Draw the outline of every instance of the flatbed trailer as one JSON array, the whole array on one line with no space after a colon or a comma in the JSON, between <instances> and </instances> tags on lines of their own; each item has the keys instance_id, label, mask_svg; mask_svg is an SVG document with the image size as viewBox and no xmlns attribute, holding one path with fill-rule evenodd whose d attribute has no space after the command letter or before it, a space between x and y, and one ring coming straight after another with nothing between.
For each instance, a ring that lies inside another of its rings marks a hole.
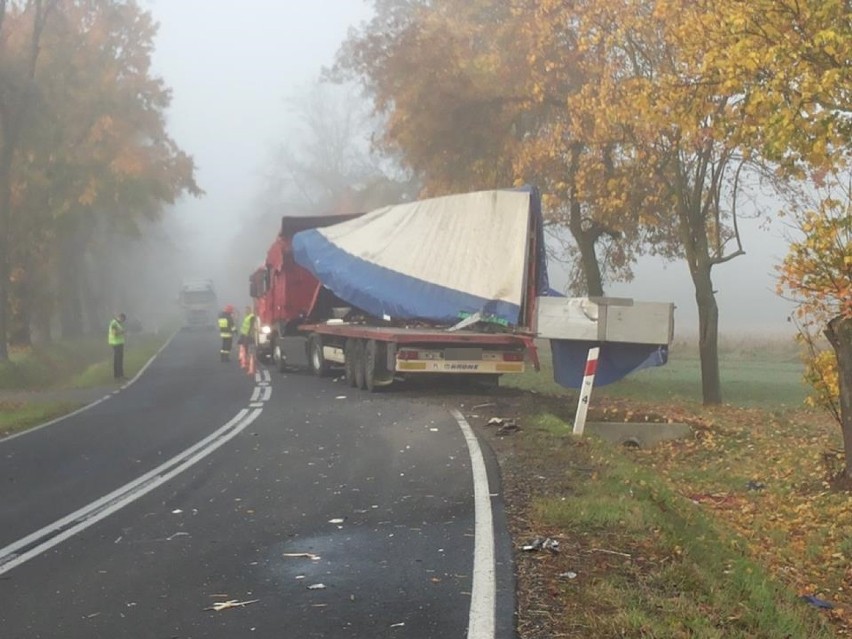
<instances>
[{"instance_id":1,"label":"flatbed trailer","mask_svg":"<svg viewBox=\"0 0 852 639\"><path fill-rule=\"evenodd\" d=\"M300 325L299 332L307 336L306 353L310 369L316 376L325 376L334 368L343 368L346 380L351 386L371 391L411 375L434 374L461 375L495 383L502 373L523 373L528 362L538 371L539 363L533 334L488 332L427 328L373 326L332 320L328 322Z\"/></svg>"}]
</instances>

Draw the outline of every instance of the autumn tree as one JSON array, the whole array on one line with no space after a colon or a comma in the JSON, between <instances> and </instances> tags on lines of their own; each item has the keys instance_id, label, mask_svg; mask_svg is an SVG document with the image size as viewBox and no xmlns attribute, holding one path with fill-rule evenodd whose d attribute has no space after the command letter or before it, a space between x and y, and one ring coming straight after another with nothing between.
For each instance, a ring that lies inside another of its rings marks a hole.
<instances>
[{"instance_id":1,"label":"autumn tree","mask_svg":"<svg viewBox=\"0 0 852 639\"><path fill-rule=\"evenodd\" d=\"M593 66L579 54L575 26L567 3L533 1L512 5L494 0L422 2L376 1L376 18L362 32L352 35L338 54L336 69L362 80L379 112L387 116L387 125L378 138L380 149L396 152L423 179L427 194L500 187L527 182L542 187L547 222L568 229L578 248L581 291L602 296L605 277L630 278L629 266L639 245L638 212L646 202L625 197L604 216L599 216L598 198L609 197L614 182L628 173L630 158L620 154L616 137L604 148L590 145L588 114L576 110L569 100L588 82L595 82Z\"/></svg>"},{"instance_id":2,"label":"autumn tree","mask_svg":"<svg viewBox=\"0 0 852 639\"><path fill-rule=\"evenodd\" d=\"M139 220L158 220L164 204L171 203L181 192L200 193L193 179L193 163L166 134L164 114L171 96L161 80L150 74L150 55L156 28L148 14L140 10L134 1L112 2L105 0L59 0L41 32L40 57L33 73L34 100L30 106L28 126L21 127L11 175L15 197L9 207L16 246L25 246L14 269L18 281L32 282L38 275L40 291L52 283L66 336L84 331L84 321L102 323L92 315L104 311L105 295L94 280L92 263L107 257L110 238L139 234ZM49 255L51 272L45 275L43 255ZM20 286L19 296L27 295L27 286ZM21 296L19 307L26 310L26 301Z\"/></svg>"},{"instance_id":3,"label":"autumn tree","mask_svg":"<svg viewBox=\"0 0 852 639\"><path fill-rule=\"evenodd\" d=\"M798 318L807 331L821 326L833 349L837 388L831 389L830 377L811 376L823 390L836 393L841 409L836 415L841 424L846 454L845 474L852 479L852 319L852 258L849 168L852 150L852 8L847 0L755 0L745 3L732 1L720 3L716 13L707 18L704 33L712 46L706 51L705 64L718 68L725 91L740 97L742 124L738 132L741 144L775 163L780 174L787 179L799 179L810 176L817 187L828 190L811 206L796 206L787 211L792 226L801 232L801 237L793 241L780 269L779 290L799 301ZM826 358L808 364L811 371L825 370Z\"/></svg>"},{"instance_id":4,"label":"autumn tree","mask_svg":"<svg viewBox=\"0 0 852 639\"><path fill-rule=\"evenodd\" d=\"M849 182L833 181L833 190L820 199L813 208L788 212L792 224L801 234L791 243L788 254L779 268L779 292L790 296L799 302L797 313L805 331L811 332L813 328L821 329L831 345L834 356L833 361L815 358L810 365L810 370L819 373L811 381L821 399L831 407L835 399L839 399L839 411L833 411L841 427L846 454L845 473L847 480L852 481L852 189ZM852 174L846 173L846 180L852 180Z\"/></svg>"},{"instance_id":5,"label":"autumn tree","mask_svg":"<svg viewBox=\"0 0 852 639\"><path fill-rule=\"evenodd\" d=\"M11 256L12 192L14 186L13 167L20 141L21 130L28 124L27 120L35 95L35 74L41 50L41 37L49 16L58 0L32 0L22 3L4 1L0 5L0 362L8 359L7 336L8 332L10 260Z\"/></svg>"}]
</instances>

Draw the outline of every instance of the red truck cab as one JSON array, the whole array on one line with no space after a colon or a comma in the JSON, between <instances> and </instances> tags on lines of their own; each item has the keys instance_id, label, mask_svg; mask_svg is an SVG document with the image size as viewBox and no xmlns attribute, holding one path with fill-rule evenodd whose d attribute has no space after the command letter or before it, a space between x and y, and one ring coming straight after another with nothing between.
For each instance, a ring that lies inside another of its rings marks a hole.
<instances>
[{"instance_id":1,"label":"red truck cab","mask_svg":"<svg viewBox=\"0 0 852 639\"><path fill-rule=\"evenodd\" d=\"M268 250L264 264L250 276L250 294L254 301L258 322L257 355L263 361L275 363L279 368L283 368L285 362L280 342L285 336L298 334L297 327L310 316L321 288L320 282L308 271L294 261L291 246L292 237L300 231L333 225L356 217L361 214L348 215L300 216L283 216L279 233Z\"/></svg>"}]
</instances>

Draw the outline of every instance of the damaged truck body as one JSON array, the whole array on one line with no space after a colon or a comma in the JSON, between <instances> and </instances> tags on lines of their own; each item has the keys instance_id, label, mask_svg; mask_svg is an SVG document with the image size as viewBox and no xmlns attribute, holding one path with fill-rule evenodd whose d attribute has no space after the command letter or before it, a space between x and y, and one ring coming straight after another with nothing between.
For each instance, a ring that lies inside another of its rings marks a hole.
<instances>
[{"instance_id":1,"label":"damaged truck body","mask_svg":"<svg viewBox=\"0 0 852 639\"><path fill-rule=\"evenodd\" d=\"M536 188L520 188L451 195L380 208L364 214L299 217L286 215L262 266L250 276L250 290L259 319L258 356L285 370L285 339L301 338L310 370L319 377L340 370L351 386L371 390L399 380L424 375L452 375L495 384L501 375L539 368L537 338L570 336L571 327L558 326L553 336L539 332L539 311L546 306L543 323L550 326L566 312L590 314L565 298L542 305L541 299L553 296L548 281L540 197ZM646 332L648 355L670 342L671 325ZM654 309L664 321L672 305Z\"/></svg>"}]
</instances>

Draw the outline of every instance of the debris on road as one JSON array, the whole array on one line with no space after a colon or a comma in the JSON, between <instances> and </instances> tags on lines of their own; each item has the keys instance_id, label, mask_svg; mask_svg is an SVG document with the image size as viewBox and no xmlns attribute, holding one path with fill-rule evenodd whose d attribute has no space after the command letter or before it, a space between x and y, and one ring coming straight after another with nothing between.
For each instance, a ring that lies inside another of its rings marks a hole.
<instances>
[{"instance_id":1,"label":"debris on road","mask_svg":"<svg viewBox=\"0 0 852 639\"><path fill-rule=\"evenodd\" d=\"M475 410L487 407L493 407L497 405L495 402L489 402L487 403L480 404L472 406L472 410Z\"/></svg>"},{"instance_id":2,"label":"debris on road","mask_svg":"<svg viewBox=\"0 0 852 639\"><path fill-rule=\"evenodd\" d=\"M818 608L823 609L833 609L835 605L830 602L819 598L812 595L802 595L800 599Z\"/></svg>"},{"instance_id":3,"label":"debris on road","mask_svg":"<svg viewBox=\"0 0 852 639\"><path fill-rule=\"evenodd\" d=\"M317 590L326 589L326 586L322 583L318 583L307 586L307 589L312 590Z\"/></svg>"},{"instance_id":4,"label":"debris on road","mask_svg":"<svg viewBox=\"0 0 852 639\"><path fill-rule=\"evenodd\" d=\"M282 556L289 558L307 558L313 561L318 561L321 557L318 555L311 553L304 552L300 553L283 553Z\"/></svg>"},{"instance_id":5,"label":"debris on road","mask_svg":"<svg viewBox=\"0 0 852 639\"><path fill-rule=\"evenodd\" d=\"M499 427L495 435L502 436L519 431L520 429L519 425L517 424L515 420L509 420Z\"/></svg>"},{"instance_id":6,"label":"debris on road","mask_svg":"<svg viewBox=\"0 0 852 639\"><path fill-rule=\"evenodd\" d=\"M572 571L569 571L558 574L559 578L572 580L577 578L577 573Z\"/></svg>"},{"instance_id":7,"label":"debris on road","mask_svg":"<svg viewBox=\"0 0 852 639\"><path fill-rule=\"evenodd\" d=\"M544 538L538 537L529 544L522 546L522 550L529 552L544 550L548 550L555 554L559 552L559 542L556 540L548 537Z\"/></svg>"},{"instance_id":8,"label":"debris on road","mask_svg":"<svg viewBox=\"0 0 852 639\"><path fill-rule=\"evenodd\" d=\"M182 532L177 532L173 534L166 538L166 541L170 541L175 538L181 536L189 536L189 532L184 532L180 531Z\"/></svg>"},{"instance_id":9,"label":"debris on road","mask_svg":"<svg viewBox=\"0 0 852 639\"><path fill-rule=\"evenodd\" d=\"M206 610L210 610L218 612L227 609L246 606L260 601L259 599L243 601L242 602L234 599L224 602L216 602L210 607L203 609Z\"/></svg>"}]
</instances>

